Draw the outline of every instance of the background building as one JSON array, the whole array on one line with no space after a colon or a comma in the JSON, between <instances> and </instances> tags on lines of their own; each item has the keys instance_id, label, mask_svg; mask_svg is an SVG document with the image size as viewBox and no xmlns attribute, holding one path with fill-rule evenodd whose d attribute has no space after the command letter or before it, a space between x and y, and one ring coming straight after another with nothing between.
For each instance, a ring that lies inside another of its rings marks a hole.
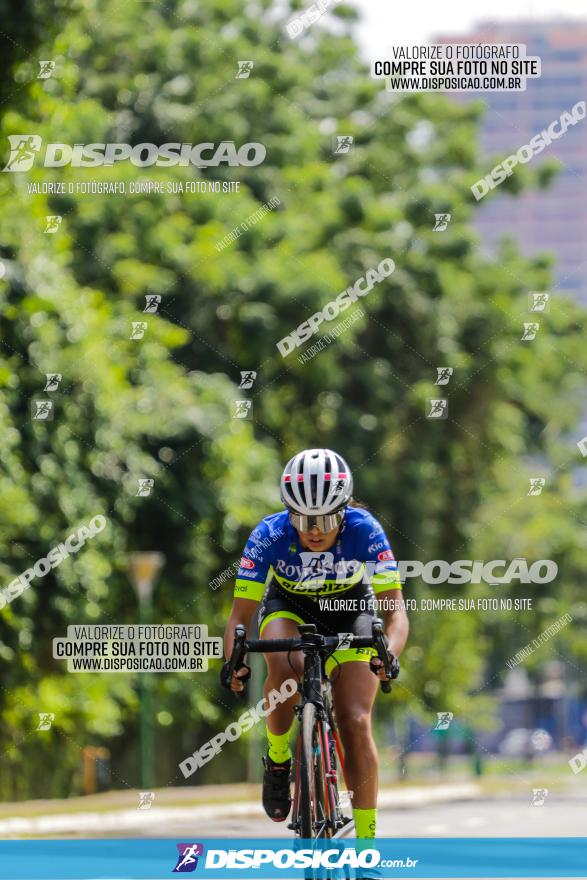
<instances>
[{"instance_id":1,"label":"background building","mask_svg":"<svg viewBox=\"0 0 587 880\"><path fill-rule=\"evenodd\" d=\"M443 35L432 40L438 43L526 43L528 55L539 55L543 61L541 78L528 79L524 92L487 92L470 95L454 93L457 100L483 99L488 108L482 130L482 149L493 162L488 161L487 172L500 159L515 151L587 95L587 20L554 20L482 23L468 35ZM483 202L477 225L491 248L502 235L510 234L515 237L522 252L527 255L547 250L556 254L555 288L569 293L587 305L587 274L585 270L587 235L587 120L570 128L561 139L553 143L531 161L534 165L554 156L565 166L547 191L532 192L516 198L502 193Z\"/></svg>"}]
</instances>

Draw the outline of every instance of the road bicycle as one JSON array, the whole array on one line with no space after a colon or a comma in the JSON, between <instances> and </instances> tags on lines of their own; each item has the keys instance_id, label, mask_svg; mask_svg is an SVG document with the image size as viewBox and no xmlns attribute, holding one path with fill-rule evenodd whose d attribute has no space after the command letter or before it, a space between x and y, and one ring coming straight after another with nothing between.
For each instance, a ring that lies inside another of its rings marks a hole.
<instances>
[{"instance_id":1,"label":"road bicycle","mask_svg":"<svg viewBox=\"0 0 587 880\"><path fill-rule=\"evenodd\" d=\"M374 618L371 636L358 636L348 633L326 636L318 633L314 624L298 624L299 637L288 639L266 639L247 640L245 627L237 624L233 649L228 665L230 674L243 667L246 654L301 651L304 656L303 675L298 687L302 699L295 709L300 724L295 761L292 765L294 791L292 821L288 826L296 836L305 839L339 837L351 830L352 820L344 815L338 785L337 763L341 767L344 780L344 757L337 729L330 682L325 671L325 661L334 651L348 648L375 649L388 679L393 677L382 621ZM391 689L391 682L381 681L381 690L387 694ZM370 660L371 669L377 670Z\"/></svg>"}]
</instances>

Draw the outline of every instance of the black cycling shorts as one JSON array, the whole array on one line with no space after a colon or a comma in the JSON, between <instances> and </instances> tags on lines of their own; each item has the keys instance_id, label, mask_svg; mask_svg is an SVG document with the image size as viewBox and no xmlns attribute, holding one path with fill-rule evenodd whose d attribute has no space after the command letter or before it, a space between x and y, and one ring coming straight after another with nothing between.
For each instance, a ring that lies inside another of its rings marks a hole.
<instances>
[{"instance_id":1,"label":"black cycling shorts","mask_svg":"<svg viewBox=\"0 0 587 880\"><path fill-rule=\"evenodd\" d=\"M375 597L370 587L362 584L336 597L337 599L321 597L321 601L302 596L291 596L273 582L265 594L258 613L259 631L261 638L268 623L276 619L289 619L298 623L315 624L319 633L323 635L334 635L344 633L351 633L355 635L368 636L372 634L372 621L377 614ZM371 648L340 648L327 658L325 666L328 675L338 664L354 661L368 662L377 652Z\"/></svg>"}]
</instances>

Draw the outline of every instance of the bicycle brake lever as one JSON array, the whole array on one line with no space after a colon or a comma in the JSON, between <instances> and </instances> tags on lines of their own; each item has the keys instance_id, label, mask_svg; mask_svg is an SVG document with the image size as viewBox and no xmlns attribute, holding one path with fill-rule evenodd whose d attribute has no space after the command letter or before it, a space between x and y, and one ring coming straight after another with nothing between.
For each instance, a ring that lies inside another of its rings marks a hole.
<instances>
[{"instance_id":1,"label":"bicycle brake lever","mask_svg":"<svg viewBox=\"0 0 587 880\"><path fill-rule=\"evenodd\" d=\"M378 658L382 661L383 666L387 679L380 682L382 692L386 694L390 693L392 689L391 685L392 673L391 665L387 648L387 640L383 630L382 620L378 619L373 622L372 631L375 638L375 646ZM376 673L379 669L370 665L371 670Z\"/></svg>"},{"instance_id":2,"label":"bicycle brake lever","mask_svg":"<svg viewBox=\"0 0 587 880\"><path fill-rule=\"evenodd\" d=\"M242 662L245 654L246 629L242 624L238 624L235 628L235 636L233 650L227 665L228 673L227 672L228 680L231 681L233 673L244 667L248 670L248 675L241 679L244 686L251 676L251 670L246 664ZM240 699L244 699L245 695L245 687L240 691L231 691Z\"/></svg>"}]
</instances>

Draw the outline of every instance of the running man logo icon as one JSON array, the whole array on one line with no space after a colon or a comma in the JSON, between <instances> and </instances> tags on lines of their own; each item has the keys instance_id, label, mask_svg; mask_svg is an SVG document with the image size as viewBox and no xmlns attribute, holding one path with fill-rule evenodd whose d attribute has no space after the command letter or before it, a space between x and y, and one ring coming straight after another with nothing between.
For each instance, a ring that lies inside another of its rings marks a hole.
<instances>
[{"instance_id":1,"label":"running man logo icon","mask_svg":"<svg viewBox=\"0 0 587 880\"><path fill-rule=\"evenodd\" d=\"M435 213L435 224L432 231L444 231L448 228L448 224L450 223L452 214L448 213Z\"/></svg>"},{"instance_id":2,"label":"running man logo icon","mask_svg":"<svg viewBox=\"0 0 587 880\"><path fill-rule=\"evenodd\" d=\"M245 390L252 388L254 382L256 378L257 374L255 371L240 371L241 380L239 386L240 389Z\"/></svg>"},{"instance_id":3,"label":"running man logo icon","mask_svg":"<svg viewBox=\"0 0 587 880\"><path fill-rule=\"evenodd\" d=\"M437 722L434 729L437 730L445 730L449 728L452 720L454 716L452 712L441 712L437 714Z\"/></svg>"},{"instance_id":4,"label":"running man logo icon","mask_svg":"<svg viewBox=\"0 0 587 880\"><path fill-rule=\"evenodd\" d=\"M347 154L352 151L355 137L343 135L341 136L336 136L333 145L333 150L334 154Z\"/></svg>"},{"instance_id":5,"label":"running man logo icon","mask_svg":"<svg viewBox=\"0 0 587 880\"><path fill-rule=\"evenodd\" d=\"M252 419L252 401L248 400L235 400L235 409L234 413L233 418L244 419Z\"/></svg>"},{"instance_id":6,"label":"running man logo icon","mask_svg":"<svg viewBox=\"0 0 587 880\"><path fill-rule=\"evenodd\" d=\"M449 381L453 374L453 367L437 367L437 378L434 385L447 385Z\"/></svg>"},{"instance_id":7,"label":"running man logo icon","mask_svg":"<svg viewBox=\"0 0 587 880\"><path fill-rule=\"evenodd\" d=\"M539 323L524 323L524 330L521 339L523 341L529 341L535 339L539 328Z\"/></svg>"},{"instance_id":8,"label":"running man logo icon","mask_svg":"<svg viewBox=\"0 0 587 880\"><path fill-rule=\"evenodd\" d=\"M578 753L567 762L575 775L581 772L587 765L587 747Z\"/></svg>"},{"instance_id":9,"label":"running man logo icon","mask_svg":"<svg viewBox=\"0 0 587 880\"><path fill-rule=\"evenodd\" d=\"M315 552L307 551L299 553L302 563L302 569L300 579L300 583L311 581L311 587L317 589L324 584L327 571L332 571L334 560L334 556L332 552Z\"/></svg>"},{"instance_id":10,"label":"running man logo icon","mask_svg":"<svg viewBox=\"0 0 587 880\"><path fill-rule=\"evenodd\" d=\"M50 78L55 68L55 61L48 60L46 61L39 61L40 70L37 76L38 79L46 79Z\"/></svg>"},{"instance_id":11,"label":"running man logo icon","mask_svg":"<svg viewBox=\"0 0 587 880\"><path fill-rule=\"evenodd\" d=\"M54 234L58 231L62 221L62 215L47 215L45 219L46 219L46 225L44 231L45 234Z\"/></svg>"},{"instance_id":12,"label":"running man logo icon","mask_svg":"<svg viewBox=\"0 0 587 880\"><path fill-rule=\"evenodd\" d=\"M201 843L178 843L177 848L179 853L177 863L172 872L182 873L192 872L196 869L198 862L198 857L203 856L204 848Z\"/></svg>"},{"instance_id":13,"label":"running man logo icon","mask_svg":"<svg viewBox=\"0 0 587 880\"><path fill-rule=\"evenodd\" d=\"M161 295L145 295L146 304L143 311L146 313L157 313L162 298Z\"/></svg>"},{"instance_id":14,"label":"running man logo icon","mask_svg":"<svg viewBox=\"0 0 587 880\"><path fill-rule=\"evenodd\" d=\"M531 802L531 806L543 806L548 795L549 790L545 788L543 789L533 789L532 799Z\"/></svg>"},{"instance_id":15,"label":"running man logo icon","mask_svg":"<svg viewBox=\"0 0 587 880\"><path fill-rule=\"evenodd\" d=\"M41 420L48 421L53 420L54 414L53 410L54 406L53 401L49 400L33 400L31 403L32 420Z\"/></svg>"},{"instance_id":16,"label":"running man logo icon","mask_svg":"<svg viewBox=\"0 0 587 880\"><path fill-rule=\"evenodd\" d=\"M540 495L545 484L545 478L530 478L530 487L528 492L528 496L538 496Z\"/></svg>"},{"instance_id":17,"label":"running man logo icon","mask_svg":"<svg viewBox=\"0 0 587 880\"><path fill-rule=\"evenodd\" d=\"M432 399L428 400L429 410L427 414L427 418L444 419L448 418L448 400L444 399Z\"/></svg>"},{"instance_id":18,"label":"running man logo icon","mask_svg":"<svg viewBox=\"0 0 587 880\"><path fill-rule=\"evenodd\" d=\"M544 312L548 306L550 298L550 294L545 292L531 292L529 295L529 311L534 312Z\"/></svg>"},{"instance_id":19,"label":"running man logo icon","mask_svg":"<svg viewBox=\"0 0 587 880\"><path fill-rule=\"evenodd\" d=\"M11 152L8 161L2 171L7 172L17 172L30 170L33 165L35 157L42 145L42 140L40 136L36 135L9 135L8 138Z\"/></svg>"},{"instance_id":20,"label":"running man logo icon","mask_svg":"<svg viewBox=\"0 0 587 880\"><path fill-rule=\"evenodd\" d=\"M50 729L55 717L55 713L38 713L39 717L39 723L36 729L38 731L45 731Z\"/></svg>"},{"instance_id":21,"label":"running man logo icon","mask_svg":"<svg viewBox=\"0 0 587 880\"><path fill-rule=\"evenodd\" d=\"M44 389L47 392L58 391L60 383L62 379L62 374L58 373L50 373L46 375L46 383Z\"/></svg>"},{"instance_id":22,"label":"running man logo icon","mask_svg":"<svg viewBox=\"0 0 587 880\"><path fill-rule=\"evenodd\" d=\"M143 338L148 327L148 323L143 321L141 322L132 322L132 327L130 335L128 338L132 340L137 340Z\"/></svg>"},{"instance_id":23,"label":"running man logo icon","mask_svg":"<svg viewBox=\"0 0 587 880\"><path fill-rule=\"evenodd\" d=\"M238 70L235 78L249 78L251 72L254 66L254 61L238 61Z\"/></svg>"},{"instance_id":24,"label":"running man logo icon","mask_svg":"<svg viewBox=\"0 0 587 880\"><path fill-rule=\"evenodd\" d=\"M154 486L154 480L142 478L138 480L138 489L136 493L135 497L148 497L151 493L151 491Z\"/></svg>"},{"instance_id":25,"label":"running man logo icon","mask_svg":"<svg viewBox=\"0 0 587 880\"><path fill-rule=\"evenodd\" d=\"M139 798L138 809L143 810L150 809L155 797L155 793L151 791L146 791L144 792L139 792Z\"/></svg>"}]
</instances>

